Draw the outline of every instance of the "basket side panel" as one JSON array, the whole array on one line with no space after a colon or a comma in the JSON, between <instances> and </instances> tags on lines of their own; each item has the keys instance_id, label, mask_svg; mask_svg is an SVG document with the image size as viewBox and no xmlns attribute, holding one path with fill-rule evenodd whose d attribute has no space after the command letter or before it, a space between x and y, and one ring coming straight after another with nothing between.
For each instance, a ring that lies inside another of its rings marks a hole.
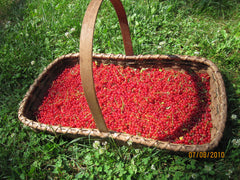
<instances>
[{"instance_id":1,"label":"basket side panel","mask_svg":"<svg viewBox=\"0 0 240 180\"><path fill-rule=\"evenodd\" d=\"M227 111L227 104L225 88L223 80L221 75L220 72L217 71L217 72L210 68L209 69L209 74L211 78L210 80L210 84L211 90L210 88L211 100L211 107L210 105L211 110L211 114L213 127L211 131L212 143L215 145L213 146L217 146L223 134L223 133L225 126Z\"/></svg>"}]
</instances>

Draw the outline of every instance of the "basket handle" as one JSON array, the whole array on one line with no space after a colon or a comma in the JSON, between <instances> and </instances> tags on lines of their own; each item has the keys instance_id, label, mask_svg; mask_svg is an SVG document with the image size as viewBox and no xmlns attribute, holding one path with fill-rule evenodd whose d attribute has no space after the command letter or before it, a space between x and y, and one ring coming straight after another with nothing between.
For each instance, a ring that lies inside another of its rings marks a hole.
<instances>
[{"instance_id":1,"label":"basket handle","mask_svg":"<svg viewBox=\"0 0 240 180\"><path fill-rule=\"evenodd\" d=\"M80 70L81 78L85 96L97 127L101 132L107 132L108 130L103 117L97 98L95 90L94 82L93 78L92 59L93 36L95 23L98 12L99 9L103 0L92 0L88 6L83 20L80 38ZM126 55L130 56L133 55L133 50L127 18L124 8L120 0L110 0L113 5L118 16L119 21L123 39Z\"/></svg>"}]
</instances>

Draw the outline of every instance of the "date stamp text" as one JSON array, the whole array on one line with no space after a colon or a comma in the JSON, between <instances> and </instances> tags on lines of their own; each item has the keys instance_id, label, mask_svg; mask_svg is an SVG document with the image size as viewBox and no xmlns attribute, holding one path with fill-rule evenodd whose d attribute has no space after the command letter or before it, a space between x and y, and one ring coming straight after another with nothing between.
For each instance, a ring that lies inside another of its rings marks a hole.
<instances>
[{"instance_id":1,"label":"date stamp text","mask_svg":"<svg viewBox=\"0 0 240 180\"><path fill-rule=\"evenodd\" d=\"M225 152L189 152L188 154L189 158L206 158L204 159L208 158L213 159L221 158L225 158Z\"/></svg>"}]
</instances>

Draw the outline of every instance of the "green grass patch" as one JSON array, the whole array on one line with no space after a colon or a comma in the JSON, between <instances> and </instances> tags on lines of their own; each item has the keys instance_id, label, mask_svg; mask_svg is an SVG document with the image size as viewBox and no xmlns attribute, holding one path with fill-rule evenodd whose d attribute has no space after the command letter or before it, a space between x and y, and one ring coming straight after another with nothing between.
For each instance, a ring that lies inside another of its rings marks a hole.
<instances>
[{"instance_id":1,"label":"green grass patch","mask_svg":"<svg viewBox=\"0 0 240 180\"><path fill-rule=\"evenodd\" d=\"M59 56L69 53L78 52L79 44L79 38L83 16L90 0L83 1L61 0L40 0L10 1L2 0L0 4L1 19L0 26L0 121L0 179L169 179L239 179L240 169L239 163L240 131L240 55L240 5L239 1L215 0L179 1L140 0L136 1L124 0L123 3L127 13L135 54L179 54L203 56L217 64L224 78L228 99L228 118L223 138L215 151L225 152L225 158L213 159L190 159L187 154L177 153L145 147L137 148L131 146L119 146L113 142L97 145L94 139L82 138L71 140L43 133L36 133L19 122L17 116L18 105L29 87L40 72L52 61ZM116 15L110 2L105 0L99 12L94 35L94 52L124 54L124 51L121 34Z\"/></svg>"}]
</instances>

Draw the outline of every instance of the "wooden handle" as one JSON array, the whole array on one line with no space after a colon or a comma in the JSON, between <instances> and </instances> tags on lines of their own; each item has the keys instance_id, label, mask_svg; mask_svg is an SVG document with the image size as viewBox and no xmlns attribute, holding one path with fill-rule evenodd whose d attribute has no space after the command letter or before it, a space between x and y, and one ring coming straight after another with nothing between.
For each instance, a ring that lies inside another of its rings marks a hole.
<instances>
[{"instance_id":1,"label":"wooden handle","mask_svg":"<svg viewBox=\"0 0 240 180\"><path fill-rule=\"evenodd\" d=\"M93 77L92 58L93 39L95 22L96 20L99 9L103 0L92 0L89 5L87 9L83 20L80 38L80 55L79 59L80 63L80 70L81 78L85 96L92 114L97 127L101 132L107 132L108 130L105 123L96 95L94 81ZM118 17L123 38L124 46L126 55L131 56L133 55L133 51L130 33L126 14L123 6L120 0L110 0L114 7Z\"/></svg>"}]
</instances>

